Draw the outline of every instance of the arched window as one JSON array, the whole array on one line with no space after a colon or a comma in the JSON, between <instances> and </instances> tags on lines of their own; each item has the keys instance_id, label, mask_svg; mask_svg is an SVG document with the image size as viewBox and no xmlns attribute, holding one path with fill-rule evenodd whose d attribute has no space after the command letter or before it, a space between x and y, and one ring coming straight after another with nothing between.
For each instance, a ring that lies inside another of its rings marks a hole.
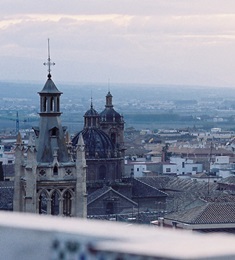
<instances>
[{"instance_id":1,"label":"arched window","mask_svg":"<svg viewBox=\"0 0 235 260\"><path fill-rule=\"evenodd\" d=\"M50 102L50 111L53 112L54 104L54 99L55 98L51 97Z\"/></svg>"},{"instance_id":2,"label":"arched window","mask_svg":"<svg viewBox=\"0 0 235 260\"><path fill-rule=\"evenodd\" d=\"M114 144L116 144L116 134L114 133L111 134L111 139Z\"/></svg>"},{"instance_id":3,"label":"arched window","mask_svg":"<svg viewBox=\"0 0 235 260\"><path fill-rule=\"evenodd\" d=\"M58 113L60 110L60 100L58 96L57 98L57 108L56 109Z\"/></svg>"},{"instance_id":4,"label":"arched window","mask_svg":"<svg viewBox=\"0 0 235 260\"><path fill-rule=\"evenodd\" d=\"M59 134L59 129L56 127L52 127L54 128L50 129L50 135L54 137L58 136Z\"/></svg>"},{"instance_id":5,"label":"arched window","mask_svg":"<svg viewBox=\"0 0 235 260\"><path fill-rule=\"evenodd\" d=\"M48 199L47 195L45 191L44 191L40 194L39 199L39 214L47 214L48 210L47 212L47 203Z\"/></svg>"},{"instance_id":6,"label":"arched window","mask_svg":"<svg viewBox=\"0 0 235 260\"><path fill-rule=\"evenodd\" d=\"M60 204L59 206L59 200L60 196L58 192L59 191L54 191L51 198L51 215L59 215L60 210L59 208Z\"/></svg>"},{"instance_id":7,"label":"arched window","mask_svg":"<svg viewBox=\"0 0 235 260\"><path fill-rule=\"evenodd\" d=\"M58 175L58 168L56 164L53 169L53 173L54 175Z\"/></svg>"},{"instance_id":8,"label":"arched window","mask_svg":"<svg viewBox=\"0 0 235 260\"><path fill-rule=\"evenodd\" d=\"M43 99L43 112L46 112L47 110L47 99L45 96Z\"/></svg>"},{"instance_id":9,"label":"arched window","mask_svg":"<svg viewBox=\"0 0 235 260\"><path fill-rule=\"evenodd\" d=\"M103 165L102 164L99 168L99 179L101 180L105 180L106 176L106 167Z\"/></svg>"},{"instance_id":10,"label":"arched window","mask_svg":"<svg viewBox=\"0 0 235 260\"><path fill-rule=\"evenodd\" d=\"M72 197L70 192L68 191L66 191L63 196L63 215L66 216L71 216L72 201L71 199Z\"/></svg>"}]
</instances>

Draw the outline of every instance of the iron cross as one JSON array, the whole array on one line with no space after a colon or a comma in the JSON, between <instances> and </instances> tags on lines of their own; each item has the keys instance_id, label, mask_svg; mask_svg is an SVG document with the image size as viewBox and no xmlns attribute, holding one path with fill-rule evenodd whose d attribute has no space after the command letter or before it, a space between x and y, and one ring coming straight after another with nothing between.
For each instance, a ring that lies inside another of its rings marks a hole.
<instances>
[{"instance_id":1,"label":"iron cross","mask_svg":"<svg viewBox=\"0 0 235 260\"><path fill-rule=\"evenodd\" d=\"M48 71L50 75L51 70L51 66L54 66L56 64L53 62L51 62L50 53L50 43L48 38L48 57L47 62L44 62L43 65L48 66Z\"/></svg>"}]
</instances>

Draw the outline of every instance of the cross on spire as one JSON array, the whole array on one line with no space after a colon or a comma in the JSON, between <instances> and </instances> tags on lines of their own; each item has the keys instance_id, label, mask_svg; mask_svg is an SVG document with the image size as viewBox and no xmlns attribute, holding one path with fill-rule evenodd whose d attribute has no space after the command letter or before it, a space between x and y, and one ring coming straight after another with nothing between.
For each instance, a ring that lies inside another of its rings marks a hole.
<instances>
[{"instance_id":1,"label":"cross on spire","mask_svg":"<svg viewBox=\"0 0 235 260\"><path fill-rule=\"evenodd\" d=\"M48 57L47 62L44 62L43 65L48 66L48 78L51 78L51 66L53 66L56 64L53 62L51 62L50 53L50 40L48 37Z\"/></svg>"}]
</instances>

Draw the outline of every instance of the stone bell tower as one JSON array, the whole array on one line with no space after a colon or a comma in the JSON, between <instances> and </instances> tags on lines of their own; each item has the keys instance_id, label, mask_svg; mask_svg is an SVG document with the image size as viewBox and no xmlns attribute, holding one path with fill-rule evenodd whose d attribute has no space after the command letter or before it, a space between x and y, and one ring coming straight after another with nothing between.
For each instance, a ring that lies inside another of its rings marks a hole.
<instances>
[{"instance_id":1,"label":"stone bell tower","mask_svg":"<svg viewBox=\"0 0 235 260\"><path fill-rule=\"evenodd\" d=\"M48 39L48 61L43 64L48 66L48 78L42 90L38 93L40 97L40 119L38 127L33 127L34 135L31 135L27 147L22 144L20 135L18 136L16 147L15 172L14 197L13 210L16 211L65 216L86 217L87 212L86 189L86 164L84 146L82 135L81 134L76 145L76 157L74 162L71 152L71 145L69 139L66 140L66 127L61 125L60 98L62 93L58 89L51 78L51 66L55 64L51 62L50 56L49 41Z\"/></svg>"}]
</instances>

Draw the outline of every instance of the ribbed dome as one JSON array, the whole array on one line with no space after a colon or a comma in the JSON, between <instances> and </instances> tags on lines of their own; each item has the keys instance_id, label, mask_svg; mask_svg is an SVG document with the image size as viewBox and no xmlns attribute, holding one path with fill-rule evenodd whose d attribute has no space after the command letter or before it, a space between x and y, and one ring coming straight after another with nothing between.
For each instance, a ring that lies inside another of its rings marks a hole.
<instances>
[{"instance_id":1,"label":"ribbed dome","mask_svg":"<svg viewBox=\"0 0 235 260\"><path fill-rule=\"evenodd\" d=\"M112 108L105 108L100 114L101 121L112 122L121 122L122 120L122 119L121 115Z\"/></svg>"},{"instance_id":2,"label":"ribbed dome","mask_svg":"<svg viewBox=\"0 0 235 260\"><path fill-rule=\"evenodd\" d=\"M99 114L91 105L91 108L83 115L86 116L99 116Z\"/></svg>"},{"instance_id":3,"label":"ribbed dome","mask_svg":"<svg viewBox=\"0 0 235 260\"><path fill-rule=\"evenodd\" d=\"M85 128L85 129L78 133L72 140L73 147L74 146L76 146L79 136L81 132L84 140L86 153L89 156L86 158L104 158L113 157L114 155L115 148L113 143L107 134L97 128Z\"/></svg>"}]
</instances>

